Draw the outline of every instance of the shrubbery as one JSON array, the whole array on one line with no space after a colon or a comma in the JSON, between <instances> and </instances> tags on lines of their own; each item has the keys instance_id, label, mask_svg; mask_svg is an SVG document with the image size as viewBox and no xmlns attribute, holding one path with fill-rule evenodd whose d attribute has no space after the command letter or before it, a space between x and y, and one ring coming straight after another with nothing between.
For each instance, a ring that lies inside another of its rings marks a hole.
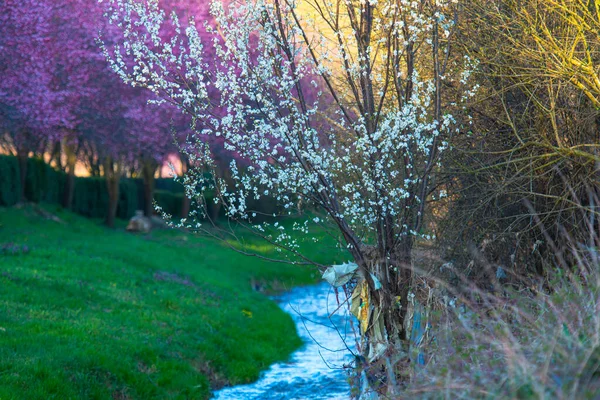
<instances>
[{"instance_id":1,"label":"shrubbery","mask_svg":"<svg viewBox=\"0 0 600 400\"><path fill-rule=\"evenodd\" d=\"M460 285L450 284L442 280L436 281L436 290L446 293L447 304L435 307L426 315L427 339L417 344L425 361L420 365L415 363L411 371L411 377L403 394L407 398L432 399L480 398L523 399L597 399L600 392L600 267L600 243L594 213L589 212L588 243L576 242L564 229L562 236L555 241L543 230L543 234L552 252L558 255L555 266L546 268L546 276L529 278L529 288L497 281L492 290L479 287L469 278L459 273Z\"/></svg>"},{"instance_id":2,"label":"shrubbery","mask_svg":"<svg viewBox=\"0 0 600 400\"><path fill-rule=\"evenodd\" d=\"M93 177L87 178L76 178L75 185L73 203L73 211L82 215L93 218L102 218L107 215L108 203L108 193L105 179ZM116 215L119 215L118 210Z\"/></svg>"},{"instance_id":3,"label":"shrubbery","mask_svg":"<svg viewBox=\"0 0 600 400\"><path fill-rule=\"evenodd\" d=\"M119 201L117 211L117 217L123 219L129 219L134 215L136 210L142 209L143 205L143 197L138 190L138 186L136 181L140 180L128 179L122 179L120 183L119 192Z\"/></svg>"},{"instance_id":4,"label":"shrubbery","mask_svg":"<svg viewBox=\"0 0 600 400\"><path fill-rule=\"evenodd\" d=\"M41 158L31 158L28 160L26 181L25 188L25 196L28 200L33 202L60 203L64 190L66 179L66 174L56 170L48 165ZM16 177L18 180L18 173Z\"/></svg>"},{"instance_id":5,"label":"shrubbery","mask_svg":"<svg viewBox=\"0 0 600 400\"><path fill-rule=\"evenodd\" d=\"M20 187L18 162L16 158L7 156L0 155L0 205L5 206L11 206L17 203L19 199Z\"/></svg>"},{"instance_id":6,"label":"shrubbery","mask_svg":"<svg viewBox=\"0 0 600 400\"><path fill-rule=\"evenodd\" d=\"M39 158L29 158L28 163L25 190L25 196L28 201L39 203L61 204L67 178L66 173L56 170ZM105 178L91 177L76 177L72 206L72 210L77 213L92 218L103 218L107 215L108 201L107 185ZM17 158L10 156L0 156L0 206L13 206L19 201L20 183L20 174ZM144 202L143 193L143 184L141 179L125 178L120 181L117 216L122 219L129 219L134 215L136 210L143 209ZM164 211L176 218L180 217L181 213L183 197L183 186L169 178L156 179L156 187L164 190L156 190L155 199Z\"/></svg>"},{"instance_id":7,"label":"shrubbery","mask_svg":"<svg viewBox=\"0 0 600 400\"><path fill-rule=\"evenodd\" d=\"M67 179L67 174L52 167L39 158L29 158L28 163L25 190L25 198L29 201L37 203L61 204ZM100 177L76 177L73 197L72 210L77 213L92 218L103 218L107 215L108 199L106 180ZM157 178L155 182L155 189L154 199L164 212L177 219L181 217L184 193L183 186L171 178ZM18 202L20 185L18 160L14 156L0 156L0 206L12 206ZM144 210L144 192L142 179L136 178L124 178L120 181L117 217L123 219L129 219L134 215L136 210ZM259 213L258 220L281 212L275 200L264 197L259 201L248 199L248 208ZM215 217L216 212L221 219L225 216L224 211L220 207L217 211L211 193L206 193L208 212L211 217Z\"/></svg>"},{"instance_id":8,"label":"shrubbery","mask_svg":"<svg viewBox=\"0 0 600 400\"><path fill-rule=\"evenodd\" d=\"M182 184L178 182L171 178L159 178L155 180L155 189L158 191L184 194L184 188Z\"/></svg>"},{"instance_id":9,"label":"shrubbery","mask_svg":"<svg viewBox=\"0 0 600 400\"><path fill-rule=\"evenodd\" d=\"M183 192L179 193L174 193L169 191L163 190L155 190L154 197L156 202L162 209L166 213L170 215L174 218L180 217L182 208L184 195Z\"/></svg>"}]
</instances>

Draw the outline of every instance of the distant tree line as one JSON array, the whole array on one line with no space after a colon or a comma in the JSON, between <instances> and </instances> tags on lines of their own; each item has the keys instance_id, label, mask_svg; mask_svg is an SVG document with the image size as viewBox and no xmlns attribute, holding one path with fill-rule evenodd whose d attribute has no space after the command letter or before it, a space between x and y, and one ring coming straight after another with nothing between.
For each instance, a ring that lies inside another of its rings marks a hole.
<instances>
[{"instance_id":1,"label":"distant tree line","mask_svg":"<svg viewBox=\"0 0 600 400\"><path fill-rule=\"evenodd\" d=\"M116 43L116 31L103 16L105 6L95 1L74 0L8 1L0 3L0 147L4 154L12 154L17 157L20 177L17 194L19 201L32 200L27 196L30 156L45 158L55 168L66 173L66 178L61 186L60 203L67 208L73 208L76 187L75 168L83 165L92 177L103 177L107 197L106 222L111 227L114 223L119 203L122 177L141 178L143 185L143 209L146 215L152 214L156 172L173 153L180 159L185 171L190 167L190 160L179 153L177 142L191 135L190 124L192 120L174 107L158 107L148 102L157 99L155 95L142 89L125 85L109 67L98 41L101 37L105 44ZM192 6L186 2L174 0L165 3L174 9L200 17L207 14L208 4ZM219 149L223 165L227 164L232 155ZM191 199L184 197L180 206L186 215Z\"/></svg>"}]
</instances>

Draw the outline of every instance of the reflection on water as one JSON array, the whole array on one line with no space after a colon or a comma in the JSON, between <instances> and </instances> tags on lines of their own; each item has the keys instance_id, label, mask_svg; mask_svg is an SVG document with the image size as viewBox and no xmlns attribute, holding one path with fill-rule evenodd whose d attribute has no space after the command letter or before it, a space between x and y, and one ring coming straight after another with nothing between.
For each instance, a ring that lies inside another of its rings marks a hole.
<instances>
[{"instance_id":1,"label":"reflection on water","mask_svg":"<svg viewBox=\"0 0 600 400\"><path fill-rule=\"evenodd\" d=\"M298 333L305 343L303 347L294 353L288 362L273 364L256 383L226 388L214 393L216 399L223 400L237 399L241 400L260 399L298 399L307 400L328 399L348 399L350 395L350 387L347 381L347 374L342 370L342 366L351 362L353 358L351 353L354 349L354 337L350 324L350 318L345 304L338 310L338 301L330 285L324 283L319 285L296 288L276 298L281 308L290 314L295 321ZM340 290L339 295L340 305L344 300L344 295Z\"/></svg>"}]
</instances>

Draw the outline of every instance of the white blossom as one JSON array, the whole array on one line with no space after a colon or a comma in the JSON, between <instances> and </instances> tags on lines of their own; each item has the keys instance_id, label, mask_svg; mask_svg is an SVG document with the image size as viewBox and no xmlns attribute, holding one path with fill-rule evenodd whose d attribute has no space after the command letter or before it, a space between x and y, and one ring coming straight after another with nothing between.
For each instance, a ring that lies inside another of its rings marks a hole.
<instances>
[{"instance_id":1,"label":"white blossom","mask_svg":"<svg viewBox=\"0 0 600 400\"><path fill-rule=\"evenodd\" d=\"M367 0L360 7L375 7L378 12L373 29L377 32L387 32L401 44L388 54L379 47L391 45L387 39L378 39L361 54L356 51L356 31L340 29L328 37L305 39L310 17L303 23L294 18L294 2L285 3L280 26L275 23L278 14L273 2L262 0L236 3L228 8L218 1L212 1L210 9L218 28L206 26L211 37L201 36L193 19L183 27L175 14L167 17L156 0L106 0L110 5L108 19L123 29L123 44L103 49L112 67L126 83L147 87L194 116L197 135L188 141L185 152L194 163L216 168L211 151L201 137L213 135L223 139L225 148L238 154L242 164L232 160L229 168L232 184L216 178L210 183L200 174L189 173L183 180L187 192L196 199L206 190L216 191L229 217L252 222L257 212L248 208L249 199L260 200L266 197L276 199L283 214L290 214L300 199L316 204L330 219L347 224L359 236L375 231L382 218L393 221L396 236L420 235L402 220L409 207L417 208L420 203L418 188L427 173L428 160L448 147L447 142L438 138L451 135L457 128L454 116L446 113L437 121L432 114L435 85L434 79L416 69L407 77L402 58L415 44L430 48L432 27L440 23L442 37L449 38L454 22L443 13L455 0L436 0L438 10L432 14L425 14L417 1ZM339 76L358 82L366 80L372 83L384 106L376 116L360 109L361 100L346 108L343 104L358 95ZM383 60L376 65L391 65L401 78L413 84L408 98L387 89L386 68L372 67L375 56ZM295 244L283 226L276 222L272 240L294 248ZM466 57L458 82L466 87L476 63ZM166 23L176 27L173 37L160 36ZM341 81L334 89L338 100L333 98L327 83ZM298 86L315 98L301 100ZM471 97L477 87L467 87L462 100ZM266 233L266 224L252 224L253 229ZM294 225L293 229L308 233L306 225ZM402 12L405 18L389 18L391 14ZM315 216L313 223L324 222Z\"/></svg>"}]
</instances>

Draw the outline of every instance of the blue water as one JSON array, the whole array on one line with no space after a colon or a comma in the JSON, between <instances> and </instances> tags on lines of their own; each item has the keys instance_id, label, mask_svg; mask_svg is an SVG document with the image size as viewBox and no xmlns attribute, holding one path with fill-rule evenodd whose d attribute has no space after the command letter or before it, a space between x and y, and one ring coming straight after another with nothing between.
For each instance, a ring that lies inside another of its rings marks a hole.
<instances>
[{"instance_id":1,"label":"blue water","mask_svg":"<svg viewBox=\"0 0 600 400\"><path fill-rule=\"evenodd\" d=\"M338 400L350 398L350 387L347 373L343 367L351 363L353 359L352 352L355 352L355 337L350 324L350 318L347 305L338 306L335 293L329 284L325 283L319 285L296 288L275 299L283 310L290 314L295 321L298 334L304 341L304 346L293 354L287 362L273 364L256 383L225 388L213 394L217 400L259 400L277 399L294 400L315 400L319 399ZM339 302L344 302L345 297L339 290ZM355 321L354 328L358 329Z\"/></svg>"}]
</instances>

